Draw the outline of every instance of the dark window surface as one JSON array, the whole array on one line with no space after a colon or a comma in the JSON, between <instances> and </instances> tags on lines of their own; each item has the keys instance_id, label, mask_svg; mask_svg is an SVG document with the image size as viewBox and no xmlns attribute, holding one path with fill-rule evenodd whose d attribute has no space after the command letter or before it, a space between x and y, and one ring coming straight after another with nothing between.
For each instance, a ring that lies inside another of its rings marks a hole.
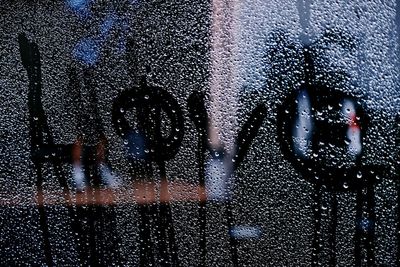
<instances>
[{"instance_id":1,"label":"dark window surface","mask_svg":"<svg viewBox=\"0 0 400 267\"><path fill-rule=\"evenodd\" d=\"M48 1L15 1L0 2L0 84L2 103L0 107L0 179L1 265L10 266L356 266L398 266L400 260L399 151L399 59L400 3L396 1L222 1L147 1L135 0L113 1L82 0Z\"/></svg>"}]
</instances>

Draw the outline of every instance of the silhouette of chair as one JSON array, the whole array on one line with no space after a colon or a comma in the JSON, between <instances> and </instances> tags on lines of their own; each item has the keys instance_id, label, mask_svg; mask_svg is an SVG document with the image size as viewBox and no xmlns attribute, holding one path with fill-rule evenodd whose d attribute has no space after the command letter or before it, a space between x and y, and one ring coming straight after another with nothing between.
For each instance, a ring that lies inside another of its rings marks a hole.
<instances>
[{"instance_id":1,"label":"silhouette of chair","mask_svg":"<svg viewBox=\"0 0 400 267\"><path fill-rule=\"evenodd\" d=\"M27 72L29 83L28 97L29 127L31 141L30 146L30 150L31 158L36 175L36 179L35 183L37 190L38 207L40 226L43 236L43 244L45 261L48 266L54 266L53 256L51 252L50 233L48 227L48 220L45 207L43 188L44 177L43 174L43 163L51 163L59 184L63 190L64 197L73 232L78 235L78 251L80 263L84 265L92 265L97 263L103 256L96 249L96 230L94 225L94 221L103 215L104 211L102 207L97 206L88 208L78 206L74 207L71 202L70 189L70 184L67 179L68 175L63 174L63 164L71 164L74 144L56 144L53 139L47 122L47 118L43 108L42 99L42 84L40 54L37 44L28 40L25 34L19 34L18 39L22 64ZM90 159L95 158L96 152L96 146L82 146L83 154ZM113 220L113 216L103 217L103 219ZM88 225L84 222L88 220Z\"/></svg>"}]
</instances>

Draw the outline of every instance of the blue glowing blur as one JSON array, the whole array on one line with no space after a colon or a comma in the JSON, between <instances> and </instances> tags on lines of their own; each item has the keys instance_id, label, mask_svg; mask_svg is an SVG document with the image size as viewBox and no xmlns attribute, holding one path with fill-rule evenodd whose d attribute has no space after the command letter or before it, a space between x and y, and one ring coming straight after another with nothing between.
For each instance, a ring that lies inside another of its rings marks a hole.
<instances>
[{"instance_id":1,"label":"blue glowing blur","mask_svg":"<svg viewBox=\"0 0 400 267\"><path fill-rule=\"evenodd\" d=\"M109 34L109 32L113 26L116 20L114 15L112 14L110 15L108 15L100 27L101 35L104 37Z\"/></svg>"},{"instance_id":2,"label":"blue glowing blur","mask_svg":"<svg viewBox=\"0 0 400 267\"><path fill-rule=\"evenodd\" d=\"M103 21L99 26L99 34L89 37L81 39L76 45L73 50L72 55L75 59L86 65L91 66L96 64L100 56L100 52L105 44L107 39L110 35L111 30L115 27L121 30L117 40L116 53L122 54L126 52L126 38L125 34L127 33L129 27L125 16L117 15L112 8ZM65 0L68 7L82 20L90 20L93 18L90 12L90 5L92 4L92 0ZM130 5L136 5L139 0L130 0Z\"/></svg>"},{"instance_id":3,"label":"blue glowing blur","mask_svg":"<svg viewBox=\"0 0 400 267\"><path fill-rule=\"evenodd\" d=\"M86 18L90 17L90 12L89 5L91 1L92 0L66 0L66 3L71 10L81 18L85 19Z\"/></svg>"},{"instance_id":4,"label":"blue glowing blur","mask_svg":"<svg viewBox=\"0 0 400 267\"><path fill-rule=\"evenodd\" d=\"M238 226L233 226L232 229L230 229L229 233L233 238L238 239L257 239L261 238L262 232L262 231L261 227L257 226L243 225L236 225Z\"/></svg>"},{"instance_id":5,"label":"blue glowing blur","mask_svg":"<svg viewBox=\"0 0 400 267\"><path fill-rule=\"evenodd\" d=\"M360 222L361 223L359 223L362 230L362 231L367 232L373 229L374 225L374 222L371 220L367 218L363 218Z\"/></svg>"},{"instance_id":6,"label":"blue glowing blur","mask_svg":"<svg viewBox=\"0 0 400 267\"><path fill-rule=\"evenodd\" d=\"M93 66L97 61L99 57L100 52L99 50L99 46L95 40L91 38L85 38L78 42L73 51L73 54L76 59L89 66Z\"/></svg>"},{"instance_id":7,"label":"blue glowing blur","mask_svg":"<svg viewBox=\"0 0 400 267\"><path fill-rule=\"evenodd\" d=\"M67 3L71 9L72 8L75 11L79 11L87 7L89 0L67 0Z\"/></svg>"},{"instance_id":8,"label":"blue glowing blur","mask_svg":"<svg viewBox=\"0 0 400 267\"><path fill-rule=\"evenodd\" d=\"M145 159L147 155L146 151L145 153L146 147L146 143L144 137L139 133L133 131L128 134L127 142L128 141L127 145L128 149L128 153L131 159Z\"/></svg>"}]
</instances>

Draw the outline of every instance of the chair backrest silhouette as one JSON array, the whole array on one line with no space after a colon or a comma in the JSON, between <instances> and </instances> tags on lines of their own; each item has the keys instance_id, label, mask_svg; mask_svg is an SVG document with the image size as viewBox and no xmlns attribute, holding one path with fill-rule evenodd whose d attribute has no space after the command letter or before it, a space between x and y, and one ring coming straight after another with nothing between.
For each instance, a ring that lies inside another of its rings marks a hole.
<instances>
[{"instance_id":1,"label":"chair backrest silhouette","mask_svg":"<svg viewBox=\"0 0 400 267\"><path fill-rule=\"evenodd\" d=\"M46 213L43 192L43 183L44 181L43 170L44 163L49 163L53 165L53 169L56 175L58 182L64 193L64 199L71 222L71 228L77 235L79 239L76 240L80 263L84 265L93 265L102 259L102 253L96 249L96 235L104 236L103 228L110 226L101 224L96 230L94 221L98 219L115 221L109 217L116 217L106 215L111 209L107 211L103 208L97 206L86 209L78 206L74 207L71 202L69 176L63 172L63 164L71 164L73 161L72 155L75 144L56 144L53 139L47 122L47 118L42 103L42 84L40 54L37 44L28 40L25 34L19 34L18 39L22 64L27 72L29 83L28 95L29 127L31 143L30 144L30 153L36 175L36 182L40 227L43 234L43 245L46 264L49 266L54 266L53 256L51 252L50 235L48 227L48 219ZM82 148L84 156L91 159L96 159L97 153L96 146L90 146L84 145ZM89 220L89 227L85 224L84 220ZM84 160L84 162L95 162L95 160ZM76 72L72 71L71 76L76 76ZM97 169L92 166L85 169ZM115 227L111 223L111 229ZM101 233L96 233L98 229ZM115 250L112 253L116 255Z\"/></svg>"},{"instance_id":2,"label":"chair backrest silhouette","mask_svg":"<svg viewBox=\"0 0 400 267\"><path fill-rule=\"evenodd\" d=\"M29 81L28 100L30 139L31 137L30 149L31 157L36 174L36 186L38 193L41 197L38 202L43 201L43 177L42 166L44 162L54 161L55 169L60 184L66 193L68 190L68 186L67 182L63 177L60 163L71 155L71 150L72 146L55 146L48 126L46 117L41 100L42 92L40 54L37 44L30 42L24 34L20 34L18 38L21 58L22 63L27 72ZM47 218L43 203L39 203L39 208L40 224L43 235L43 243L45 252L45 256L47 265L52 266L53 262L51 251L49 236L50 236L47 224Z\"/></svg>"}]
</instances>

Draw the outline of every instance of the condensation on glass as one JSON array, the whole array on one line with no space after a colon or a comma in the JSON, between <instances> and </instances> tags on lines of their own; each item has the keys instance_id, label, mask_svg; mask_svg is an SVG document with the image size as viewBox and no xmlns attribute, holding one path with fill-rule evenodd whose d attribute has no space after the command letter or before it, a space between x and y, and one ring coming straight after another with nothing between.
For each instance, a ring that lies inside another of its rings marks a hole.
<instances>
[{"instance_id":1,"label":"condensation on glass","mask_svg":"<svg viewBox=\"0 0 400 267\"><path fill-rule=\"evenodd\" d=\"M364 266L398 266L400 261L399 150L399 61L400 3L394 0L382 1L246 1L161 1L127 0L122 1L70 0L48 2L15 0L1 2L0 36L1 142L0 178L1 264L7 266Z\"/></svg>"}]
</instances>

